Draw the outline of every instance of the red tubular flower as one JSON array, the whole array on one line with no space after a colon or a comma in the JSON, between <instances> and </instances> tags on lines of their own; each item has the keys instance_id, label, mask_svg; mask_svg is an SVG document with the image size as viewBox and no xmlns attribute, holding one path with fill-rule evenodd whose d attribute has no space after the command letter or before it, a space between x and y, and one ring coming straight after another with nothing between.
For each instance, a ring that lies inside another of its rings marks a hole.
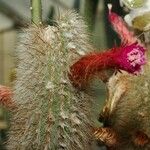
<instances>
[{"instance_id":1,"label":"red tubular flower","mask_svg":"<svg viewBox=\"0 0 150 150\"><path fill-rule=\"evenodd\" d=\"M0 104L3 106L8 108L13 104L12 100L11 96L12 98L12 90L11 92L10 88L3 86L0 85Z\"/></svg>"},{"instance_id":2,"label":"red tubular flower","mask_svg":"<svg viewBox=\"0 0 150 150\"><path fill-rule=\"evenodd\" d=\"M133 32L129 31L129 29L128 29L126 24L124 20L117 14L111 11L112 7L112 5L110 4L108 4L109 12L108 18L114 29L118 34L121 39L121 42L127 44L131 44L136 42L139 40L134 36Z\"/></svg>"},{"instance_id":3,"label":"red tubular flower","mask_svg":"<svg viewBox=\"0 0 150 150\"><path fill-rule=\"evenodd\" d=\"M144 65L146 61L145 55L145 48L140 45L137 44L139 43L135 43L128 46L123 46L116 48L112 48L111 50L101 53L95 53L89 54L83 57L70 67L69 77L71 81L74 86L80 88L84 88L87 84L90 79L94 77L93 76L102 71L108 69L112 68L120 70L121 69L133 74L138 74L141 70L142 65Z\"/></svg>"}]
</instances>

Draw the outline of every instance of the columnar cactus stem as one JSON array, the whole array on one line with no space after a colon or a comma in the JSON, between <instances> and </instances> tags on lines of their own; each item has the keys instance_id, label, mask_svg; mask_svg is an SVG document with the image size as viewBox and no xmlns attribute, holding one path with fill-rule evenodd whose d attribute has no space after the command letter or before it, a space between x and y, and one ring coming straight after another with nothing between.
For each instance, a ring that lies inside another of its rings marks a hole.
<instances>
[{"instance_id":1,"label":"columnar cactus stem","mask_svg":"<svg viewBox=\"0 0 150 150\"><path fill-rule=\"evenodd\" d=\"M32 150L34 149L39 150L63 150L61 149L70 150L87 150L91 149L91 141L90 137L92 136L91 129L94 117L90 117L92 106L92 102L86 94L76 91L69 82L68 75L69 68L72 63L82 55L84 55L91 47L88 43L88 37L86 31L86 26L81 18L74 12L62 13L57 22L58 26L50 26L46 27L40 26L34 26L29 28L22 36L18 52L19 63L17 69L17 77L14 89L14 98L18 107L13 112L10 130L9 132L8 149L15 150L25 150L23 149Z\"/></svg>"}]
</instances>

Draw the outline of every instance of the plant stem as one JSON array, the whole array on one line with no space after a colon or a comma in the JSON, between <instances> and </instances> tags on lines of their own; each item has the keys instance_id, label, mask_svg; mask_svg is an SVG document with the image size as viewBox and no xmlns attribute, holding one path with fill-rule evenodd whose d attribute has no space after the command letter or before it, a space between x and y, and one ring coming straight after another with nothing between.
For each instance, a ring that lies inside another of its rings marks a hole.
<instances>
[{"instance_id":1,"label":"plant stem","mask_svg":"<svg viewBox=\"0 0 150 150\"><path fill-rule=\"evenodd\" d=\"M37 25L41 24L42 22L42 5L41 0L31 0L31 9L30 7L31 11L32 16L31 14L32 22L33 23Z\"/></svg>"},{"instance_id":2,"label":"plant stem","mask_svg":"<svg viewBox=\"0 0 150 150\"><path fill-rule=\"evenodd\" d=\"M96 12L98 3L100 1L96 0L86 0L85 3L84 14L85 12L85 18L88 24L90 31L93 31L95 23Z\"/></svg>"}]
</instances>

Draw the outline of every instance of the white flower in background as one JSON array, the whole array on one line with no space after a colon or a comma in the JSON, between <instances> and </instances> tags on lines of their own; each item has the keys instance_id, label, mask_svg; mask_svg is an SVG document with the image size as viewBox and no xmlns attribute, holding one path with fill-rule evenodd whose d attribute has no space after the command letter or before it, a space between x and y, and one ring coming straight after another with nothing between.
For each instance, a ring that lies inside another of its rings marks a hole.
<instances>
[{"instance_id":1,"label":"white flower in background","mask_svg":"<svg viewBox=\"0 0 150 150\"><path fill-rule=\"evenodd\" d=\"M132 16L131 18L130 14L127 14L124 18L125 22L130 26L132 26Z\"/></svg>"},{"instance_id":2,"label":"white flower in background","mask_svg":"<svg viewBox=\"0 0 150 150\"><path fill-rule=\"evenodd\" d=\"M133 19L139 16L141 16L145 14L146 13L150 13L150 0L148 0L142 1L143 5L140 7L133 7L133 3L130 7L130 5L127 5L127 1L128 1L128 4L130 2L135 3L136 0L125 0L121 0L121 3L125 4L129 9L131 9L130 13L129 14L124 17L126 18L124 18L126 22L127 22L129 26L132 26L132 23Z\"/></svg>"},{"instance_id":3,"label":"white flower in background","mask_svg":"<svg viewBox=\"0 0 150 150\"><path fill-rule=\"evenodd\" d=\"M130 9L133 9L138 8L143 6L147 0L120 0L120 5L123 6L124 5Z\"/></svg>"}]
</instances>

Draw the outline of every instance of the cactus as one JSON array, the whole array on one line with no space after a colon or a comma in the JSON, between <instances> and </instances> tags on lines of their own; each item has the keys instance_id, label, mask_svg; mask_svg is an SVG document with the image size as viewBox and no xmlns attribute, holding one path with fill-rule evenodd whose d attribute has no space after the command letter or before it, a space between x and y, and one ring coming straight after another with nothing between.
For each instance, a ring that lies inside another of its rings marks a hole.
<instances>
[{"instance_id":1,"label":"cactus","mask_svg":"<svg viewBox=\"0 0 150 150\"><path fill-rule=\"evenodd\" d=\"M82 18L74 12L69 11L61 14L56 22L56 26L50 26L46 27L40 26L32 26L25 30L21 35L17 54L18 58L18 62L16 80L13 92L14 94L13 99L15 100L16 108L12 110L12 114L11 123L9 131L9 137L7 145L7 148L13 150L55 150L55 149L59 150L63 149L68 150L86 150L91 149L91 127L94 119L91 115L92 107L92 102L89 96L74 89L68 79L68 72L71 64L82 55L88 52L91 48L86 28L87 28Z\"/></svg>"}]
</instances>

